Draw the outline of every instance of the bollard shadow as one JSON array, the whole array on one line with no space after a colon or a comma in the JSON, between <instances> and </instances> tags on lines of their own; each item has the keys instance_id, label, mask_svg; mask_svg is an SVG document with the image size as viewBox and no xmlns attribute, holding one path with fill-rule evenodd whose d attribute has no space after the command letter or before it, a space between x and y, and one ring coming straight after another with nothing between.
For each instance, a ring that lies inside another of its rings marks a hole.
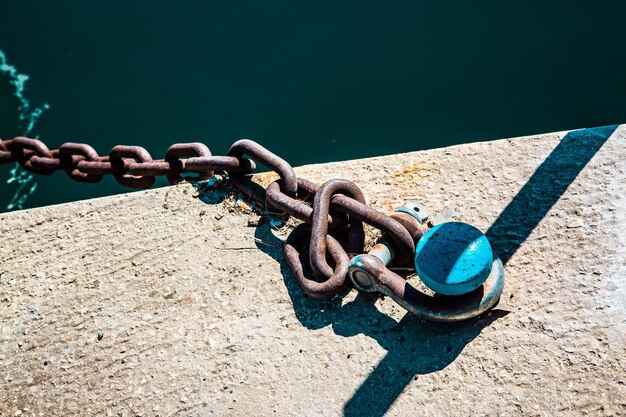
<instances>
[{"instance_id":1,"label":"bollard shadow","mask_svg":"<svg viewBox=\"0 0 626 417\"><path fill-rule=\"evenodd\" d=\"M619 125L577 130L567 133L502 212L486 233L490 243L505 265L548 212L560 198L577 176L613 133Z\"/></svg>"}]
</instances>

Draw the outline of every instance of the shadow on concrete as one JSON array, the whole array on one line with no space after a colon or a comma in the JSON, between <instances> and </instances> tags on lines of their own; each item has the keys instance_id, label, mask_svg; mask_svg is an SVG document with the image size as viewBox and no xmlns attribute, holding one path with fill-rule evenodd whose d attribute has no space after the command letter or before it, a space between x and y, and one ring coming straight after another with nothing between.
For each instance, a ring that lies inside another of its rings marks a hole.
<instances>
[{"instance_id":1,"label":"shadow on concrete","mask_svg":"<svg viewBox=\"0 0 626 417\"><path fill-rule=\"evenodd\" d=\"M486 234L492 246L505 264L528 237L554 204L558 201L568 187L591 159L614 132L618 125L586 129L569 132L565 136L537 169L531 177L494 222Z\"/></svg>"},{"instance_id":2,"label":"shadow on concrete","mask_svg":"<svg viewBox=\"0 0 626 417\"><path fill-rule=\"evenodd\" d=\"M292 302L297 319L308 329L317 329L330 325L336 334L345 337L363 334L373 339L387 351L386 355L346 404L344 408L344 416L383 416L410 381L418 378L422 375L438 371L452 363L468 343L478 336L480 332L494 321L506 315L507 311L493 310L486 316L460 324L445 324L426 322L408 313L398 322L378 310L374 305L379 296L371 293L359 293L354 300L343 305L340 297L325 301L315 300L305 295L284 259L282 248L282 241L274 236L268 224L264 223L255 229L258 248L280 263L282 276Z\"/></svg>"},{"instance_id":3,"label":"shadow on concrete","mask_svg":"<svg viewBox=\"0 0 626 417\"><path fill-rule=\"evenodd\" d=\"M330 325L336 334L346 337L363 334L372 338L388 352L344 406L344 416L383 416L405 388L413 380L419 380L419 376L442 370L455 360L467 344L477 337L484 328L509 313L496 309L481 318L457 324L441 324L425 322L407 313L399 323L378 311L374 305L378 295L361 293L353 301L343 305L340 297L325 301L313 300L305 295L284 259L282 248L284 242L275 236L267 222L258 226L255 231L258 248L280 263L282 276L292 302L297 319L308 329L317 329ZM505 265L581 171L602 146L618 126L600 127L569 132L548 156L496 220L486 234ZM223 191L207 199L206 204L216 204L224 199Z\"/></svg>"}]
</instances>

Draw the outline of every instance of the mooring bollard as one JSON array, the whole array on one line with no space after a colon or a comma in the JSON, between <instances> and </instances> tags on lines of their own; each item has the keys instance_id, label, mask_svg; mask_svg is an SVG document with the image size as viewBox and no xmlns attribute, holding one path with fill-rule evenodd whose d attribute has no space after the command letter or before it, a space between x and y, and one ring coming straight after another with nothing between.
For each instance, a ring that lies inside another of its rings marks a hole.
<instances>
[{"instance_id":1,"label":"mooring bollard","mask_svg":"<svg viewBox=\"0 0 626 417\"><path fill-rule=\"evenodd\" d=\"M426 288L416 289L403 278L387 268L394 258L393 247L383 235L368 254L355 256L350 263L349 276L357 289L368 292L379 292L390 297L410 312L424 319L432 321L448 322L464 320L478 316L493 307L498 301L504 286L504 272L502 263L493 251L486 236L475 227L467 223L453 222L442 223L425 232L423 224L428 218L428 212L420 203L408 202L390 216L402 224L417 242L414 262L417 275Z\"/></svg>"}]
</instances>

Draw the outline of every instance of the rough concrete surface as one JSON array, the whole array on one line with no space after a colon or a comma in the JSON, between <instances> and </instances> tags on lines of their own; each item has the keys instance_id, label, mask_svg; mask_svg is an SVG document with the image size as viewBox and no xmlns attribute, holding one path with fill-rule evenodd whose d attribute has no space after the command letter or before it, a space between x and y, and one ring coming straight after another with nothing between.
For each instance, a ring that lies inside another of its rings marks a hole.
<instances>
[{"instance_id":1,"label":"rough concrete surface","mask_svg":"<svg viewBox=\"0 0 626 417\"><path fill-rule=\"evenodd\" d=\"M459 219L471 222L486 233L505 263L507 285L499 306L490 316L459 325L436 325L415 319L390 300L352 293L342 299L320 302L305 298L283 259L281 245L289 230L273 232L266 223L251 228L258 217L232 205L225 188L198 194L190 184L0 215L0 415L246 416L416 416L521 416L626 415L625 329L626 269L626 127L609 127L466 145L406 154L297 168L298 174L319 183L335 177L349 178L362 187L371 205L388 213L409 198L425 203L433 212L454 211ZM274 175L257 175L257 180L266 184ZM59 186L70 180L59 175Z\"/></svg>"}]
</instances>

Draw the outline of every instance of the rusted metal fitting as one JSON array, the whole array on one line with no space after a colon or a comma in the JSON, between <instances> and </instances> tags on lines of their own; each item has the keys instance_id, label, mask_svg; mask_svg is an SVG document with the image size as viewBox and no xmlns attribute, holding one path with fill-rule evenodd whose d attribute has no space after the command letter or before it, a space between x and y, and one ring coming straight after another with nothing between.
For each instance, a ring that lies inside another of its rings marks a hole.
<instances>
[{"instance_id":1,"label":"rusted metal fitting","mask_svg":"<svg viewBox=\"0 0 626 417\"><path fill-rule=\"evenodd\" d=\"M145 148L137 146L133 146L117 145L110 150L109 158L114 176L118 183L124 186L135 188L148 188L152 186L156 180L156 176L146 176L126 174L127 169L126 166L131 164L133 159L137 163L151 162L152 158Z\"/></svg>"},{"instance_id":2,"label":"rusted metal fitting","mask_svg":"<svg viewBox=\"0 0 626 417\"><path fill-rule=\"evenodd\" d=\"M283 179L283 184L285 188L283 191L288 195L295 197L297 193L298 184L295 172L289 163L272 152L255 142L248 139L242 139L232 144L228 152L228 156L232 156L240 158L247 154L275 172Z\"/></svg>"},{"instance_id":3,"label":"rusted metal fitting","mask_svg":"<svg viewBox=\"0 0 626 417\"><path fill-rule=\"evenodd\" d=\"M6 141L3 141L0 137L0 164L12 162L16 161L15 160L12 155L7 145L11 142L10 140Z\"/></svg>"},{"instance_id":4,"label":"rusted metal fitting","mask_svg":"<svg viewBox=\"0 0 626 417\"><path fill-rule=\"evenodd\" d=\"M7 146L11 153L12 158L23 166L24 169L42 175L50 175L60 166L60 162L44 143L39 140L22 137L16 137Z\"/></svg>"},{"instance_id":5,"label":"rusted metal fitting","mask_svg":"<svg viewBox=\"0 0 626 417\"><path fill-rule=\"evenodd\" d=\"M298 177L297 182L298 186L297 193L301 199L297 199L289 196L281 191L281 185L282 179L271 182L266 189L266 200L269 206L276 208L277 210L285 213L309 224L313 223L313 213L312 202L320 187L316 184L310 181ZM343 213L335 212L330 212L327 219L329 230L347 225L348 221L348 216Z\"/></svg>"},{"instance_id":6,"label":"rusted metal fitting","mask_svg":"<svg viewBox=\"0 0 626 417\"><path fill-rule=\"evenodd\" d=\"M99 182L103 176L102 174L92 174L81 171L77 166L80 161L91 161L89 162L99 161L99 155L92 147L86 144L74 143L69 142L63 144L59 149L59 157L67 174L73 179L80 182L93 183ZM81 157L81 159L77 159L74 157Z\"/></svg>"},{"instance_id":7,"label":"rusted metal fitting","mask_svg":"<svg viewBox=\"0 0 626 417\"><path fill-rule=\"evenodd\" d=\"M170 185L181 183L185 179L180 175L184 170L184 163L181 157L200 157L213 156L207 146L201 143L194 142L192 143L178 143L171 146L167 151L164 160L171 165L171 173L167 174L167 178ZM199 181L208 179L213 175L213 171L207 171L202 173L198 173L195 177L188 179L195 181Z\"/></svg>"},{"instance_id":8,"label":"rusted metal fitting","mask_svg":"<svg viewBox=\"0 0 626 417\"><path fill-rule=\"evenodd\" d=\"M465 320L479 316L493 307L498 301L504 287L504 272L502 263L498 257L494 257L491 273L486 281L477 289L462 296L444 296L433 292L426 288L416 288L410 285L406 280L387 268L376 256L367 254L357 256L351 260L349 275L355 287L360 290L368 292L379 292L390 297L409 312L425 320L439 322L453 322Z\"/></svg>"},{"instance_id":9,"label":"rusted metal fitting","mask_svg":"<svg viewBox=\"0 0 626 417\"><path fill-rule=\"evenodd\" d=\"M326 244L326 249L335 263L335 268L328 273L328 275L320 276L313 274L310 269L306 244L310 240L311 234L311 229L309 225L305 224L301 224L295 228L289 236L284 247L284 252L286 260L304 292L311 297L315 299L329 299L350 289L350 281L346 279L350 260L348 255L338 241L330 235L325 236Z\"/></svg>"},{"instance_id":10,"label":"rusted metal fitting","mask_svg":"<svg viewBox=\"0 0 626 417\"><path fill-rule=\"evenodd\" d=\"M314 273L318 276L327 278L333 275L334 271L327 261L327 240L329 226L328 219L331 202L331 198L338 192L351 197L352 201L356 201L364 205L365 203L365 198L361 190L353 183L347 180L335 179L327 182L322 185L315 196L313 206L312 213L311 236L309 254L311 267ZM348 252L359 253L363 250L363 246L365 237L362 218L351 217L348 227L349 243Z\"/></svg>"},{"instance_id":11,"label":"rusted metal fitting","mask_svg":"<svg viewBox=\"0 0 626 417\"><path fill-rule=\"evenodd\" d=\"M356 289L367 292L379 292L390 297L408 311L426 320L440 322L450 322L466 320L478 316L493 307L498 301L504 286L504 270L501 260L488 248L476 248L477 245L484 244L480 239L486 239L483 234L477 235L474 227L463 223L450 226L452 230L442 231L433 230L426 232L426 238L422 240L424 229L421 224L427 220L428 212L417 203L407 203L391 217L401 215L404 221L400 221L418 241L415 260L416 271L423 285L416 288L407 283L405 279L386 267L394 258L393 248L383 236L368 254L358 255L351 260L348 274ZM445 259L445 252L449 247L449 232L455 230L467 231L466 235L451 237L470 249L458 252L458 259ZM485 257L487 253L490 258L487 265L479 259L468 268L462 266L455 270L458 261L463 265L474 256ZM445 282L446 279L460 279L461 282ZM478 256L471 251L479 250ZM426 264L436 265L429 269ZM441 271L446 271L442 280ZM425 260L425 255L431 258Z\"/></svg>"}]
</instances>

